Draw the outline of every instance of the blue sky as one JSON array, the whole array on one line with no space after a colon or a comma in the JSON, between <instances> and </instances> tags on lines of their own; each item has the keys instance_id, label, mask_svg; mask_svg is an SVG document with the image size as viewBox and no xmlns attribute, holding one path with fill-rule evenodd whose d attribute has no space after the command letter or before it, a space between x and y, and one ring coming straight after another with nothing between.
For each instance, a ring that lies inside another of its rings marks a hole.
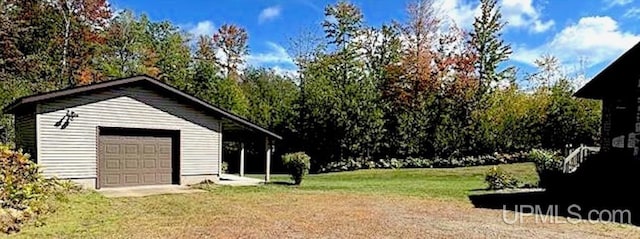
<instances>
[{"instance_id":1,"label":"blue sky","mask_svg":"<svg viewBox=\"0 0 640 239\"><path fill-rule=\"evenodd\" d=\"M522 72L533 72L532 64L534 60L543 54L551 54L557 56L567 67L567 72L577 72L584 64L587 77L591 77L617 57L640 40L640 0L561 0L551 1L529 0L499 0L504 18L508 22L504 32L504 39L512 46L514 53L511 60L508 64L517 66ZM318 30L323 18L323 7L336 1L288 0L245 0L213 1L207 0L181 1L159 0L110 0L114 9L130 9L138 13L146 13L153 21L168 20L195 35L213 33L221 24L230 23L241 25L248 30L250 53L248 60L249 65L271 67L279 71L295 71L295 66L286 51L290 39L305 30ZM395 0L391 1L359 0L351 0L362 9L367 24L375 27L392 20L404 21L405 17L405 7L410 1ZM470 27L478 7L478 0L436 0L438 6L447 19L464 28Z\"/></svg>"}]
</instances>

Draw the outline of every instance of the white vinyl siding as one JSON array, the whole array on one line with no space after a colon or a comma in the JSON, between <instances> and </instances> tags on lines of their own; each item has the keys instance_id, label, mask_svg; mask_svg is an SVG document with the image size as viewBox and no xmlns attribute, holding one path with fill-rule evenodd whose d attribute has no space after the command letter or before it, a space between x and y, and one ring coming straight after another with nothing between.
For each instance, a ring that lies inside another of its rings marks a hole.
<instances>
[{"instance_id":1,"label":"white vinyl siding","mask_svg":"<svg viewBox=\"0 0 640 239\"><path fill-rule=\"evenodd\" d=\"M219 121L214 116L208 115L188 104L182 103L175 99L164 96L158 91L144 88L140 86L123 86L88 94L72 96L41 103L39 109L39 162L46 176L55 176L63 178L95 178L97 169L96 161L97 149L96 144L98 127L112 127L175 130L180 130L180 167L181 175L213 175L218 174L221 137ZM62 130L67 110L75 112L78 116L69 122L68 126Z\"/></svg>"}]
</instances>

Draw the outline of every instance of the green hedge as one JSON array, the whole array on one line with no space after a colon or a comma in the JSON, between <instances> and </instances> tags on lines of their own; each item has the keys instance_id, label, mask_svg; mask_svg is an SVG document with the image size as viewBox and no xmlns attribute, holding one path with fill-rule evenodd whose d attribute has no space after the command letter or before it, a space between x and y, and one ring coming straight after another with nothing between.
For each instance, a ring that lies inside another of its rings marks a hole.
<instances>
[{"instance_id":1,"label":"green hedge","mask_svg":"<svg viewBox=\"0 0 640 239\"><path fill-rule=\"evenodd\" d=\"M388 158L390 159L381 159L374 161L368 161L351 158L338 162L332 162L319 168L319 172L331 172L348 171L362 169L368 169L379 168L384 169L407 168L448 168L504 164L524 162L529 162L528 152L521 152L506 154L501 154L497 153L492 155L474 156L469 156L457 158L438 158L430 159L411 157L404 159Z\"/></svg>"}]
</instances>

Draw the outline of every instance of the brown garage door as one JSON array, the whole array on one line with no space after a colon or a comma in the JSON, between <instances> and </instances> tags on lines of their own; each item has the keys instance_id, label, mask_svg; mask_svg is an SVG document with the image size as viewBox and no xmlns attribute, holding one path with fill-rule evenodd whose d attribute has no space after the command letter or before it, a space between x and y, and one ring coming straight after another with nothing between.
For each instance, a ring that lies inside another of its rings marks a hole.
<instances>
[{"instance_id":1,"label":"brown garage door","mask_svg":"<svg viewBox=\"0 0 640 239\"><path fill-rule=\"evenodd\" d=\"M131 136L122 136L102 135L99 140L99 182L101 187L111 187L164 184L172 184L172 145L171 137Z\"/></svg>"}]
</instances>

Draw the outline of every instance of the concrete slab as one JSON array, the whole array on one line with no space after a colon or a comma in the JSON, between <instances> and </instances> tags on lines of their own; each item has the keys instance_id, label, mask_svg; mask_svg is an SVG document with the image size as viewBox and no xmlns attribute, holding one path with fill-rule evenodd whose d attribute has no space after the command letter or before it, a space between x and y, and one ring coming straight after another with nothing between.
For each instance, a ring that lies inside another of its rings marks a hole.
<instances>
[{"instance_id":1,"label":"concrete slab","mask_svg":"<svg viewBox=\"0 0 640 239\"><path fill-rule=\"evenodd\" d=\"M141 197L154 195L171 194L178 194L191 193L206 192L203 190L191 188L187 186L181 185L150 185L148 186L120 187L116 188L103 188L96 191L100 193L107 197L111 198L120 197Z\"/></svg>"},{"instance_id":2,"label":"concrete slab","mask_svg":"<svg viewBox=\"0 0 640 239\"><path fill-rule=\"evenodd\" d=\"M256 186L264 184L264 180L256 179L255 178L241 177L237 175L227 174L221 174L219 181L216 183L220 185L237 186Z\"/></svg>"}]
</instances>

